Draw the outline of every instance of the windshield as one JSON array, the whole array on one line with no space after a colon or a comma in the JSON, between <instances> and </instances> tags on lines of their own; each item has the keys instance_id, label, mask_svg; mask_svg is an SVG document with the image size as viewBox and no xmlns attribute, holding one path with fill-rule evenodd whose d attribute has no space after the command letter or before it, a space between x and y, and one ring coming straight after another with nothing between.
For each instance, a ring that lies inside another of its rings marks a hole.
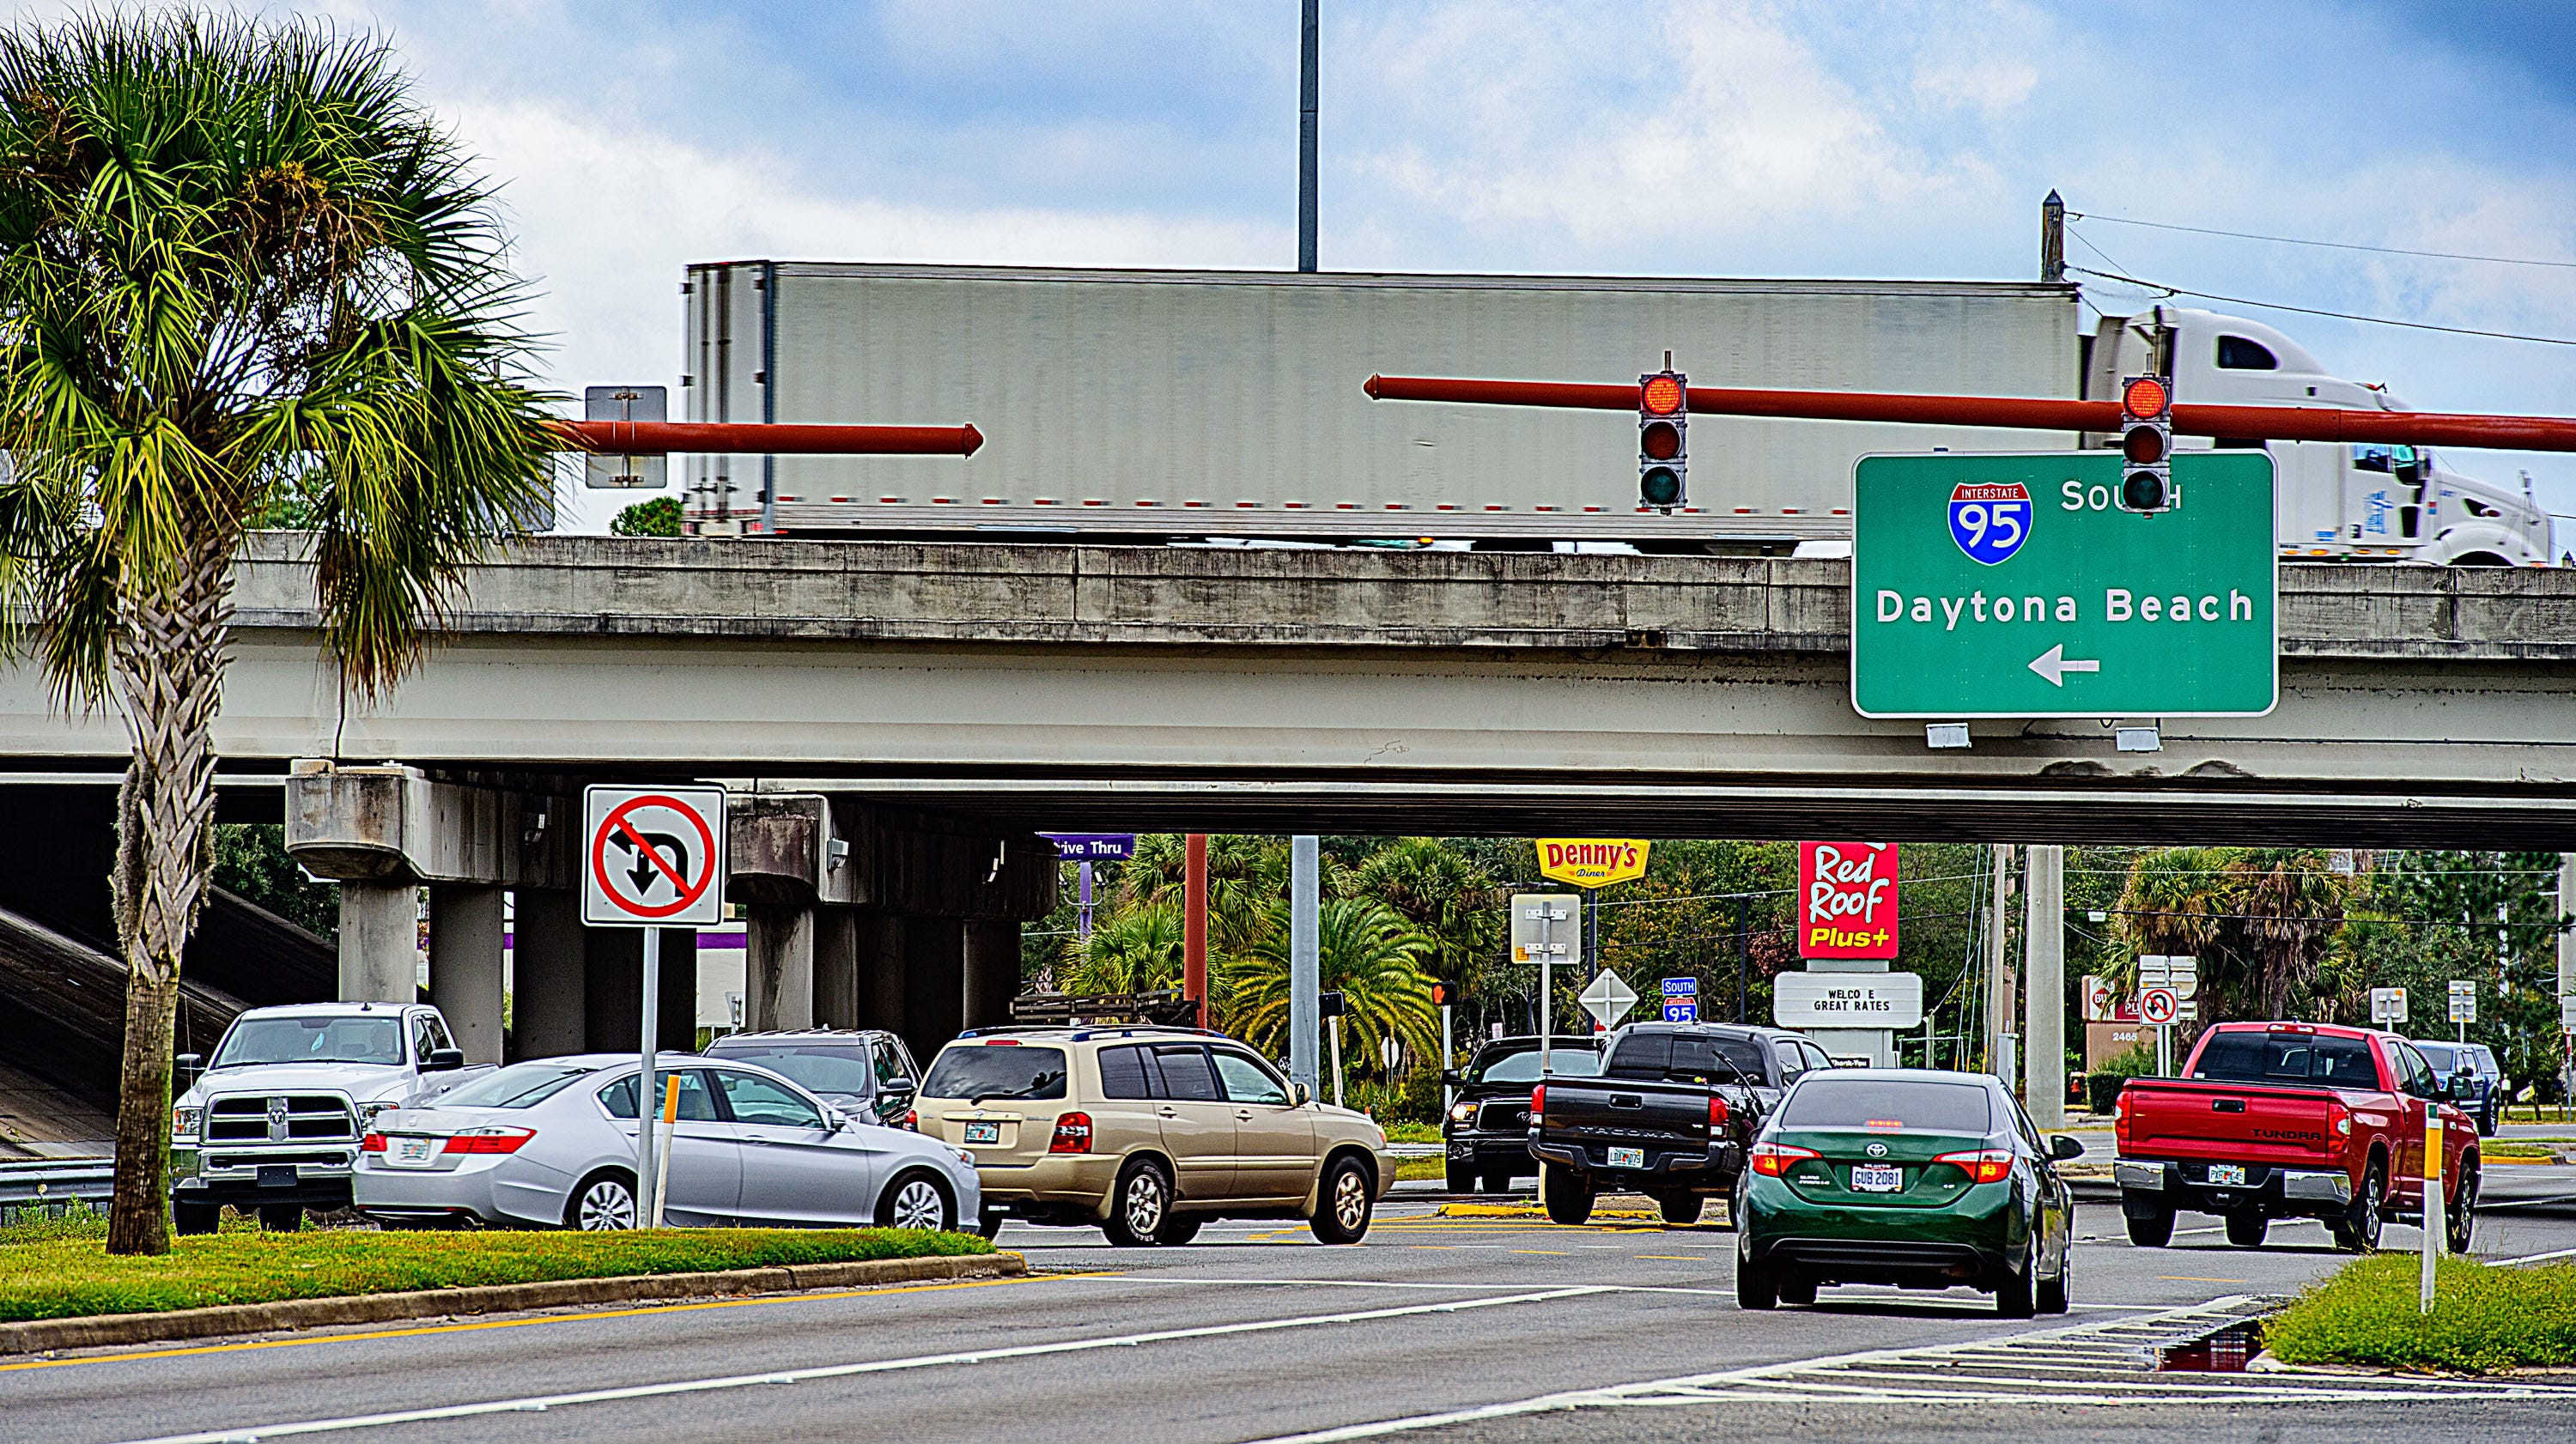
<instances>
[{"instance_id":1,"label":"windshield","mask_svg":"<svg viewBox=\"0 0 2576 1444\"><path fill-rule=\"evenodd\" d=\"M1782 1113L1780 1127L1791 1129L1861 1129L1886 1132L1910 1131L1984 1136L1993 1129L1989 1095L1984 1087L1972 1084L1888 1079L1841 1079L1812 1073L1792 1090Z\"/></svg>"},{"instance_id":2,"label":"windshield","mask_svg":"<svg viewBox=\"0 0 2576 1444\"><path fill-rule=\"evenodd\" d=\"M867 1097L871 1092L875 1073L865 1043L833 1046L763 1044L712 1048L710 1056L759 1064L791 1079L820 1094Z\"/></svg>"},{"instance_id":3,"label":"windshield","mask_svg":"<svg viewBox=\"0 0 2576 1444\"><path fill-rule=\"evenodd\" d=\"M1470 1072L1468 1082L1497 1084L1536 1082L1540 1077L1540 1051L1533 1045L1525 1049L1479 1059ZM1551 1072L1558 1076L1582 1077L1597 1076L1601 1057L1593 1047L1578 1045L1561 1045L1551 1047L1548 1061Z\"/></svg>"},{"instance_id":4,"label":"windshield","mask_svg":"<svg viewBox=\"0 0 2576 1444\"><path fill-rule=\"evenodd\" d=\"M2191 1078L2220 1082L2294 1084L2376 1089L2378 1073L2365 1040L2312 1034L2229 1031L2212 1034L2192 1069Z\"/></svg>"},{"instance_id":5,"label":"windshield","mask_svg":"<svg viewBox=\"0 0 2576 1444\"><path fill-rule=\"evenodd\" d=\"M1624 1032L1612 1050L1605 1073L1612 1078L1703 1083L1726 1081L1764 1082L1765 1070L1760 1045L1747 1037L1696 1032L1666 1032L1658 1030Z\"/></svg>"},{"instance_id":6,"label":"windshield","mask_svg":"<svg viewBox=\"0 0 2576 1444\"><path fill-rule=\"evenodd\" d=\"M2474 1066L2454 1051L2453 1045L2429 1042L2416 1042L2415 1046L2433 1068L2442 1072L2451 1072Z\"/></svg>"},{"instance_id":7,"label":"windshield","mask_svg":"<svg viewBox=\"0 0 2576 1444\"><path fill-rule=\"evenodd\" d=\"M433 1100L432 1107L484 1107L518 1109L530 1107L550 1097L593 1070L589 1066L540 1061L511 1065L462 1086Z\"/></svg>"},{"instance_id":8,"label":"windshield","mask_svg":"<svg viewBox=\"0 0 2576 1444\"><path fill-rule=\"evenodd\" d=\"M1065 1096L1066 1055L1062 1049L1005 1044L952 1044L941 1053L923 1083L924 1096L970 1100L982 1097L1059 1099Z\"/></svg>"},{"instance_id":9,"label":"windshield","mask_svg":"<svg viewBox=\"0 0 2576 1444\"><path fill-rule=\"evenodd\" d=\"M253 1017L239 1020L227 1034L209 1065L210 1069L289 1063L351 1063L399 1066L405 1062L401 1023L397 1016Z\"/></svg>"}]
</instances>

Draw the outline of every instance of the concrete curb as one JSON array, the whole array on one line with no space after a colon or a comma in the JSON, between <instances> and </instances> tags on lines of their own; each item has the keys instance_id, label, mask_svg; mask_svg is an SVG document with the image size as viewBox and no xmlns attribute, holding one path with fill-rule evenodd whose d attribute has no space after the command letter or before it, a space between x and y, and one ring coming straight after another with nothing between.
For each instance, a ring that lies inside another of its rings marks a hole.
<instances>
[{"instance_id":1,"label":"concrete curb","mask_svg":"<svg viewBox=\"0 0 2576 1444\"><path fill-rule=\"evenodd\" d=\"M0 1323L0 1356L457 1315L493 1314L591 1305L1026 1275L1024 1255L1005 1252L996 1254L797 1265L755 1269L563 1280L293 1300L148 1313Z\"/></svg>"}]
</instances>

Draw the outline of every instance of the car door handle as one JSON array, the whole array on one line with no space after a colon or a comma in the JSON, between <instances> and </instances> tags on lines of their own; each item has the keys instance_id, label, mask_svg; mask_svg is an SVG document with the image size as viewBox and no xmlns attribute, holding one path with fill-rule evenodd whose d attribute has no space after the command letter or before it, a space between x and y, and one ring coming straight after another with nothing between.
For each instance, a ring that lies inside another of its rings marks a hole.
<instances>
[{"instance_id":1,"label":"car door handle","mask_svg":"<svg viewBox=\"0 0 2576 1444\"><path fill-rule=\"evenodd\" d=\"M1178 1116L1175 1109L1167 1107L1158 1110L1160 1116L1167 1118L1173 1118Z\"/></svg>"}]
</instances>

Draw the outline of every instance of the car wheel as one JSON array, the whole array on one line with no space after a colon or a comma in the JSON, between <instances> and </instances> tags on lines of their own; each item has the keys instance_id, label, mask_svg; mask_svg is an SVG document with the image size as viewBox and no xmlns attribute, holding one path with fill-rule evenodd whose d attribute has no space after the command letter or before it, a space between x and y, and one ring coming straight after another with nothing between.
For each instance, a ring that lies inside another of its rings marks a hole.
<instances>
[{"instance_id":1,"label":"car wheel","mask_svg":"<svg viewBox=\"0 0 2576 1444\"><path fill-rule=\"evenodd\" d=\"M632 1177L622 1172L605 1172L585 1180L575 1191L567 1207L565 1227L582 1231L613 1231L630 1230L637 1227L638 1212Z\"/></svg>"},{"instance_id":2,"label":"car wheel","mask_svg":"<svg viewBox=\"0 0 2576 1444\"><path fill-rule=\"evenodd\" d=\"M215 1234L219 1230L222 1205L181 1202L174 1202L172 1206L174 1231L181 1236Z\"/></svg>"},{"instance_id":3,"label":"car wheel","mask_svg":"<svg viewBox=\"0 0 2576 1444\"><path fill-rule=\"evenodd\" d=\"M2454 1255L2466 1255L2470 1250L2474 1229L2474 1219L2479 1190L2479 1174L2474 1162L2463 1166L2459 1183L2446 1209L2445 1224L2445 1248Z\"/></svg>"},{"instance_id":4,"label":"car wheel","mask_svg":"<svg viewBox=\"0 0 2576 1444\"><path fill-rule=\"evenodd\" d=\"M1540 1167L1540 1192L1546 1213L1551 1222L1561 1225L1578 1225L1587 1221L1595 1200L1595 1189L1589 1177L1552 1162L1543 1162Z\"/></svg>"},{"instance_id":5,"label":"car wheel","mask_svg":"<svg viewBox=\"0 0 2576 1444\"><path fill-rule=\"evenodd\" d=\"M259 1206L258 1213L262 1230L278 1232L297 1232L302 1226L305 1210L301 1204L272 1204Z\"/></svg>"},{"instance_id":6,"label":"car wheel","mask_svg":"<svg viewBox=\"0 0 2576 1444\"><path fill-rule=\"evenodd\" d=\"M2127 1235L2134 1246L2149 1248L2163 1248L2169 1243L2174 1228L2175 1212L2170 1206L2157 1208L2145 1216L2124 1210Z\"/></svg>"},{"instance_id":7,"label":"car wheel","mask_svg":"<svg viewBox=\"0 0 2576 1444\"><path fill-rule=\"evenodd\" d=\"M2383 1165L2375 1160L2367 1168L2362 1185L2341 1218L2328 1221L2329 1230L2337 1246L2349 1252L2369 1253L2377 1250L2382 1225L2381 1196L2384 1188Z\"/></svg>"},{"instance_id":8,"label":"car wheel","mask_svg":"<svg viewBox=\"0 0 2576 1444\"><path fill-rule=\"evenodd\" d=\"M1204 1215L1190 1215L1170 1214L1156 1237L1157 1243L1166 1246L1179 1246L1189 1244L1198 1235L1205 1220Z\"/></svg>"},{"instance_id":9,"label":"car wheel","mask_svg":"<svg viewBox=\"0 0 2576 1444\"><path fill-rule=\"evenodd\" d=\"M1697 1223L1703 1212L1705 1201L1699 1194L1669 1194L1656 1198L1663 1221L1669 1226L1687 1226Z\"/></svg>"},{"instance_id":10,"label":"car wheel","mask_svg":"<svg viewBox=\"0 0 2576 1444\"><path fill-rule=\"evenodd\" d=\"M1778 1290L1770 1269L1743 1257L1739 1254L1736 1278L1737 1301L1741 1309L1766 1311L1775 1308L1778 1301Z\"/></svg>"},{"instance_id":11,"label":"car wheel","mask_svg":"<svg viewBox=\"0 0 2576 1444\"><path fill-rule=\"evenodd\" d=\"M1477 1192L1478 1174L1472 1166L1453 1163L1446 1167L1446 1180L1447 1190L1455 1195Z\"/></svg>"},{"instance_id":12,"label":"car wheel","mask_svg":"<svg viewBox=\"0 0 2576 1444\"><path fill-rule=\"evenodd\" d=\"M1130 1160L1121 1170L1112 1189L1110 1217L1101 1225L1111 1244L1121 1247L1146 1247L1154 1244L1168 1219L1172 1192L1171 1180L1161 1164L1147 1157Z\"/></svg>"},{"instance_id":13,"label":"car wheel","mask_svg":"<svg viewBox=\"0 0 2576 1444\"><path fill-rule=\"evenodd\" d=\"M2000 1318L2022 1319L2032 1317L2036 1311L2037 1302L2032 1274L2036 1266L2037 1251L2036 1247L2020 1269L2006 1271L1997 1281L1994 1293L1995 1312Z\"/></svg>"},{"instance_id":14,"label":"car wheel","mask_svg":"<svg viewBox=\"0 0 2576 1444\"><path fill-rule=\"evenodd\" d=\"M1328 1165L1311 1228L1317 1240L1327 1244L1356 1244L1365 1236L1372 1218L1373 1194L1368 1171L1356 1158L1345 1156Z\"/></svg>"},{"instance_id":15,"label":"car wheel","mask_svg":"<svg viewBox=\"0 0 2576 1444\"><path fill-rule=\"evenodd\" d=\"M1780 1302L1795 1306L1812 1306L1816 1300L1819 1281L1811 1274L1794 1270L1784 1270L1775 1277L1775 1289Z\"/></svg>"},{"instance_id":16,"label":"car wheel","mask_svg":"<svg viewBox=\"0 0 2576 1444\"><path fill-rule=\"evenodd\" d=\"M1513 1192L1514 1175L1506 1168L1505 1170L1488 1170L1482 1174L1482 1192L1500 1194Z\"/></svg>"},{"instance_id":17,"label":"car wheel","mask_svg":"<svg viewBox=\"0 0 2576 1444\"><path fill-rule=\"evenodd\" d=\"M2256 1248L2263 1244L2268 1232L2268 1218L2257 1210L2241 1209L2227 1213L2224 1217L2226 1237L2231 1245L2243 1248Z\"/></svg>"},{"instance_id":18,"label":"car wheel","mask_svg":"<svg viewBox=\"0 0 2576 1444\"><path fill-rule=\"evenodd\" d=\"M1002 1210L988 1208L982 1214L974 1231L980 1236L989 1241L997 1237L1002 1228L1007 1216Z\"/></svg>"},{"instance_id":19,"label":"car wheel","mask_svg":"<svg viewBox=\"0 0 2576 1444\"><path fill-rule=\"evenodd\" d=\"M2065 1314L2069 1308L2069 1289L2071 1270L2071 1243L2062 1247L2059 1269L2055 1277L2037 1282L2035 1289L2035 1305L2037 1312L2045 1314Z\"/></svg>"},{"instance_id":20,"label":"car wheel","mask_svg":"<svg viewBox=\"0 0 2576 1444\"><path fill-rule=\"evenodd\" d=\"M875 1219L879 1227L923 1231L953 1231L957 1221L956 1206L946 1186L930 1173L914 1172L899 1176L880 1199Z\"/></svg>"}]
</instances>

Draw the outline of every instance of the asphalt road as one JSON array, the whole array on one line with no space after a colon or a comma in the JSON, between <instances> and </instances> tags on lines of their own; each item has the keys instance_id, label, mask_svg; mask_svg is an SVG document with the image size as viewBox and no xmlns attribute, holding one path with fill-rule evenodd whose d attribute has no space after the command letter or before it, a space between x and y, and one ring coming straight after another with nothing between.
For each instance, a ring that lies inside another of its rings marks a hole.
<instances>
[{"instance_id":1,"label":"asphalt road","mask_svg":"<svg viewBox=\"0 0 2576 1444\"><path fill-rule=\"evenodd\" d=\"M2215 1221L2188 1217L2170 1250L2135 1250L2122 1241L2115 1207L2080 1209L2075 1312L2064 1320L1998 1321L1980 1294L1829 1289L1816 1308L1745 1315L1732 1302L1732 1235L1721 1228L1430 1217L1427 1205L1396 1202L1361 1247L1323 1249L1299 1226L1214 1224L1185 1249L1116 1251L1088 1231L1011 1228L1002 1239L1049 1274L1025 1280L438 1323L0 1364L0 1440L77 1444L184 1437L348 1440L358 1444L844 1440L1111 1440L1117 1444L1379 1437L1494 1440L1746 1438L1917 1439L2008 1431L2036 1438L2365 1439L2452 1429L2479 1440L2564 1439L2576 1395L2519 1396L2487 1386L2388 1386L2355 1380L2285 1401L2268 1376L2138 1375L2127 1363L2143 1326L2216 1297L2289 1292L2341 1265L2316 1225L2282 1225L2264 1250L2227 1248ZM2480 1252L2501 1258L2576 1249L2576 1169L2497 1170L2498 1207L2481 1218ZM2415 1231L2392 1226L2388 1246L2411 1247Z\"/></svg>"}]
</instances>

